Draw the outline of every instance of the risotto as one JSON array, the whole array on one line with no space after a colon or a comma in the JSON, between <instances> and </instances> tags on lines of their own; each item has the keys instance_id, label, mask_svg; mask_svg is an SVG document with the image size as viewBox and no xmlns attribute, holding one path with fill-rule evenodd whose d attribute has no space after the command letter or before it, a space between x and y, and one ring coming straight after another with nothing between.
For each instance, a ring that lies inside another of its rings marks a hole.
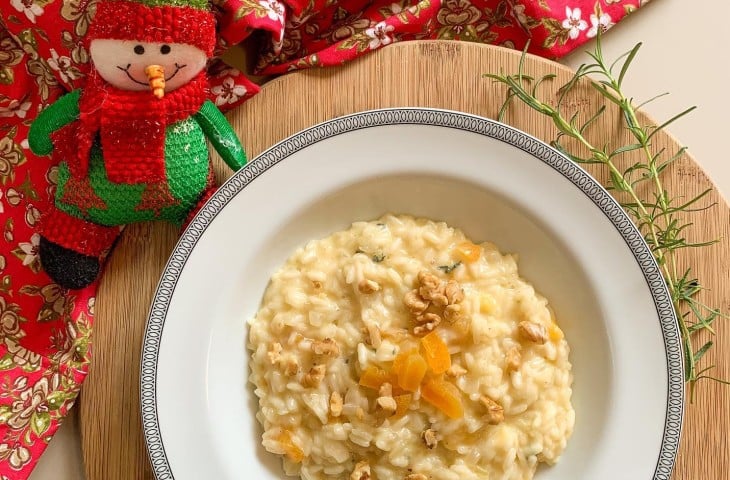
<instances>
[{"instance_id":1,"label":"risotto","mask_svg":"<svg viewBox=\"0 0 730 480\"><path fill-rule=\"evenodd\" d=\"M568 345L545 299L518 275L515 256L501 254L492 243L473 244L462 232L442 223L400 215L387 215L376 221L355 223L348 229L300 247L272 277L259 311L249 323L250 377L259 401L258 420L263 427L263 446L270 452L281 455L286 474L312 480L524 480L532 478L539 463L555 464L563 451L575 425L571 397L572 377Z\"/></svg>"}]
</instances>

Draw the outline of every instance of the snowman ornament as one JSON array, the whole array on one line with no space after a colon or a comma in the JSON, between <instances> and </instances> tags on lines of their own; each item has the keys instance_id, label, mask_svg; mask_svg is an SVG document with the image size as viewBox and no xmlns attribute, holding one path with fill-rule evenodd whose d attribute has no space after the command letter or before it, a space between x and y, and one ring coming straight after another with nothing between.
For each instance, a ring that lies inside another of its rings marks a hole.
<instances>
[{"instance_id":1,"label":"snowman ornament","mask_svg":"<svg viewBox=\"0 0 730 480\"><path fill-rule=\"evenodd\" d=\"M45 109L31 126L28 145L38 155L53 154L59 165L58 183L53 206L44 213L40 223L40 259L46 273L60 286L70 289L82 288L92 283L100 273L102 260L110 250L123 225L140 221L164 220L183 225L211 195L215 187L206 138L230 168L237 170L245 164L246 157L237 137L223 115L207 97L208 85L205 68L215 46L215 20L205 0L101 0L86 38L92 65L84 88L70 92Z\"/></svg>"}]
</instances>

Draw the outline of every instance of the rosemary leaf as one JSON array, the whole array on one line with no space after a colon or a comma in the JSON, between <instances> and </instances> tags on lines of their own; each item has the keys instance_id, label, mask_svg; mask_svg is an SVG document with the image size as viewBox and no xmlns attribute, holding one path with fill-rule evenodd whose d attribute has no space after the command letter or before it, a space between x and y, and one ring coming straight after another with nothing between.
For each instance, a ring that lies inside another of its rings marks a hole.
<instances>
[{"instance_id":1,"label":"rosemary leaf","mask_svg":"<svg viewBox=\"0 0 730 480\"><path fill-rule=\"evenodd\" d=\"M704 287L689 269L678 275L676 252L689 248L702 248L717 243L716 239L689 242L685 235L694 225L685 220L689 215L712 208L715 203L701 204L709 193L709 189L687 200L671 195L663 185L661 174L684 155L686 148L682 147L668 159L664 149L655 149L650 141L656 133L693 111L695 107L688 108L658 126L645 125L640 122L637 112L641 106L666 94L660 94L637 106L622 90L622 85L641 47L640 43L609 65L602 55L600 32L594 50L587 53L593 62L580 66L570 80L558 89L558 98L555 108L538 97L538 86L544 82L554 80L556 75L551 74L535 79L524 71L525 51L520 60L517 73L509 75L504 73L483 75L507 87L506 98L499 111L499 120L504 117L515 99L551 119L559 133L551 145L574 162L584 164L597 164L606 171L610 180L605 188L621 193L617 197L644 237L660 267L671 296L679 325L685 362L685 380L689 383L690 399L694 398L696 381L707 379L730 385L727 381L705 374L715 366L697 368L699 364L714 344L708 340L698 348L694 348L695 334L701 332L714 333L713 325L716 320L730 318L719 309L703 304L695 298ZM606 112L604 104L579 127L577 112L568 117L564 116L562 109L564 99L579 82L587 79L604 100L615 104L619 109L624 126L634 139L630 143L613 147L596 145L587 137L588 127ZM571 139L589 152L588 157L581 157L567 150L561 141L565 138ZM642 160L622 169L614 160L625 154L641 156ZM449 274L458 264L438 267ZM613 74L618 65L622 65L618 74ZM641 192L636 188L642 184Z\"/></svg>"}]
</instances>

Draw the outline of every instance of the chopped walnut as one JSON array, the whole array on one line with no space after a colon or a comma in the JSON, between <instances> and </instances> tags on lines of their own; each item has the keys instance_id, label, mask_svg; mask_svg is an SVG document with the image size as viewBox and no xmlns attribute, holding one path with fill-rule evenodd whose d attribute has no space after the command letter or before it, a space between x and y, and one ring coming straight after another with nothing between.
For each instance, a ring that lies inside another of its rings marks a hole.
<instances>
[{"instance_id":1,"label":"chopped walnut","mask_svg":"<svg viewBox=\"0 0 730 480\"><path fill-rule=\"evenodd\" d=\"M489 397L482 395L480 398L481 403L484 405L487 411L486 417L489 424L494 425L501 423L504 419L504 411L503 407Z\"/></svg>"},{"instance_id":2,"label":"chopped walnut","mask_svg":"<svg viewBox=\"0 0 730 480\"><path fill-rule=\"evenodd\" d=\"M355 415L357 419L362 421L364 418L365 414L364 410L360 407L359 406L356 410Z\"/></svg>"},{"instance_id":3,"label":"chopped walnut","mask_svg":"<svg viewBox=\"0 0 730 480\"><path fill-rule=\"evenodd\" d=\"M419 291L414 289L406 294L404 298L404 303L412 315L418 315L424 312L429 306L430 302L422 298L418 292Z\"/></svg>"},{"instance_id":4,"label":"chopped walnut","mask_svg":"<svg viewBox=\"0 0 730 480\"><path fill-rule=\"evenodd\" d=\"M427 313L417 316L415 321L419 324L413 328L413 334L417 336L423 336L434 330L441 322L441 318L439 315L432 313Z\"/></svg>"},{"instance_id":5,"label":"chopped walnut","mask_svg":"<svg viewBox=\"0 0 730 480\"><path fill-rule=\"evenodd\" d=\"M384 411L388 413L392 413L396 411L397 407L397 404L394 398L392 397L378 397L376 401L378 407L379 407Z\"/></svg>"},{"instance_id":6,"label":"chopped walnut","mask_svg":"<svg viewBox=\"0 0 730 480\"><path fill-rule=\"evenodd\" d=\"M428 480L428 478L426 475L419 473L412 473L405 476L404 480Z\"/></svg>"},{"instance_id":7,"label":"chopped walnut","mask_svg":"<svg viewBox=\"0 0 730 480\"><path fill-rule=\"evenodd\" d=\"M394 412L397 408L397 404L392 396L392 387L390 383L386 382L381 385L379 389L379 396L376 401L377 405L386 412L390 413Z\"/></svg>"},{"instance_id":8,"label":"chopped walnut","mask_svg":"<svg viewBox=\"0 0 730 480\"><path fill-rule=\"evenodd\" d=\"M445 286L444 293L448 301L448 305L454 305L458 304L462 302L464 298L464 294L462 289L458 282L453 280L449 280Z\"/></svg>"},{"instance_id":9,"label":"chopped walnut","mask_svg":"<svg viewBox=\"0 0 730 480\"><path fill-rule=\"evenodd\" d=\"M444 306L448 304L448 300L444 292L446 284L437 277L436 276L425 271L421 271L418 275L418 278L420 285L418 292L423 299L431 301L435 306Z\"/></svg>"},{"instance_id":10,"label":"chopped walnut","mask_svg":"<svg viewBox=\"0 0 730 480\"><path fill-rule=\"evenodd\" d=\"M521 337L534 343L541 344L546 343L548 336L547 330L544 325L529 321L521 321L518 326L519 333Z\"/></svg>"},{"instance_id":11,"label":"chopped walnut","mask_svg":"<svg viewBox=\"0 0 730 480\"><path fill-rule=\"evenodd\" d=\"M414 335L420 337L424 336L431 332L436 328L437 324L429 323L425 324L414 327L413 332Z\"/></svg>"},{"instance_id":12,"label":"chopped walnut","mask_svg":"<svg viewBox=\"0 0 730 480\"><path fill-rule=\"evenodd\" d=\"M441 318L438 314L432 313L425 313L416 317L416 321L418 324L435 323L437 326L441 322Z\"/></svg>"},{"instance_id":13,"label":"chopped walnut","mask_svg":"<svg viewBox=\"0 0 730 480\"><path fill-rule=\"evenodd\" d=\"M278 342L276 342L271 345L270 349L267 353L269 360L272 365L275 365L280 362L281 358L281 353L283 349L281 344Z\"/></svg>"},{"instance_id":14,"label":"chopped walnut","mask_svg":"<svg viewBox=\"0 0 730 480\"><path fill-rule=\"evenodd\" d=\"M379 327L374 323L368 322L365 326L363 333L367 334L366 343L372 346L377 349L381 346L382 340L381 333Z\"/></svg>"},{"instance_id":15,"label":"chopped walnut","mask_svg":"<svg viewBox=\"0 0 730 480\"><path fill-rule=\"evenodd\" d=\"M356 463L355 467L350 476L350 480L370 480L371 476L370 475L370 468L369 463L365 460Z\"/></svg>"},{"instance_id":16,"label":"chopped walnut","mask_svg":"<svg viewBox=\"0 0 730 480\"><path fill-rule=\"evenodd\" d=\"M330 397L330 411L333 417L338 417L341 415L343 407L343 398L338 392L334 391Z\"/></svg>"},{"instance_id":17,"label":"chopped walnut","mask_svg":"<svg viewBox=\"0 0 730 480\"><path fill-rule=\"evenodd\" d=\"M446 372L447 375L453 377L457 378L462 376L466 374L467 370L461 366L459 365L453 364Z\"/></svg>"},{"instance_id":18,"label":"chopped walnut","mask_svg":"<svg viewBox=\"0 0 730 480\"><path fill-rule=\"evenodd\" d=\"M459 304L453 304L451 305L447 305L444 310L444 319L450 322L452 322L459 318L462 312L462 306Z\"/></svg>"},{"instance_id":19,"label":"chopped walnut","mask_svg":"<svg viewBox=\"0 0 730 480\"><path fill-rule=\"evenodd\" d=\"M314 340L311 345L311 349L314 354L321 355L336 356L340 354L340 349L336 342L331 338L326 338L323 340Z\"/></svg>"},{"instance_id":20,"label":"chopped walnut","mask_svg":"<svg viewBox=\"0 0 730 480\"><path fill-rule=\"evenodd\" d=\"M303 381L303 385L307 387L313 388L318 387L324 378L326 371L326 366L322 364L312 367L308 373L304 375Z\"/></svg>"},{"instance_id":21,"label":"chopped walnut","mask_svg":"<svg viewBox=\"0 0 730 480\"><path fill-rule=\"evenodd\" d=\"M521 362L521 356L519 348L515 346L508 349L505 355L505 361L506 371L515 370L519 369Z\"/></svg>"},{"instance_id":22,"label":"chopped walnut","mask_svg":"<svg viewBox=\"0 0 730 480\"><path fill-rule=\"evenodd\" d=\"M432 449L436 447L438 443L438 439L435 431L429 428L429 429L424 430L422 434L422 438L427 448Z\"/></svg>"},{"instance_id":23,"label":"chopped walnut","mask_svg":"<svg viewBox=\"0 0 730 480\"><path fill-rule=\"evenodd\" d=\"M392 396L392 386L389 382L385 382L380 386L379 391L379 396Z\"/></svg>"},{"instance_id":24,"label":"chopped walnut","mask_svg":"<svg viewBox=\"0 0 730 480\"><path fill-rule=\"evenodd\" d=\"M417 277L419 284L423 287L425 287L430 290L438 288L442 281L436 276L427 271L423 270L418 273Z\"/></svg>"},{"instance_id":25,"label":"chopped walnut","mask_svg":"<svg viewBox=\"0 0 730 480\"><path fill-rule=\"evenodd\" d=\"M317 280L313 280L312 283L313 287L318 290L322 288L322 282L321 282Z\"/></svg>"},{"instance_id":26,"label":"chopped walnut","mask_svg":"<svg viewBox=\"0 0 730 480\"><path fill-rule=\"evenodd\" d=\"M358 287L359 292L365 294L370 294L376 292L380 290L380 285L376 282L372 280L364 279L359 282Z\"/></svg>"},{"instance_id":27,"label":"chopped walnut","mask_svg":"<svg viewBox=\"0 0 730 480\"><path fill-rule=\"evenodd\" d=\"M289 376L293 376L297 374L299 370L298 362L297 362L296 358L292 356L288 356L284 364L284 371L285 375Z\"/></svg>"}]
</instances>

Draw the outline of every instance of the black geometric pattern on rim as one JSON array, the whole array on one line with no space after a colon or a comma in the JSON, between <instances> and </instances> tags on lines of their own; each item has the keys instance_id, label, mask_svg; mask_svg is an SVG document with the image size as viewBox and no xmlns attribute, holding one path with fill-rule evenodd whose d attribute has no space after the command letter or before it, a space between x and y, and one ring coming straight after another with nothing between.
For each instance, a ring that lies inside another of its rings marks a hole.
<instances>
[{"instance_id":1,"label":"black geometric pattern on rim","mask_svg":"<svg viewBox=\"0 0 730 480\"><path fill-rule=\"evenodd\" d=\"M143 342L141 369L141 415L148 454L156 480L175 480L166 455L158 420L156 396L156 380L159 349L166 315L178 279L191 252L209 224L233 197L264 172L296 151L333 136L370 127L401 124L414 124L447 127L479 134L507 143L528 153L550 166L569 180L597 205L620 233L636 259L650 288L660 321L665 347L668 370L667 410L661 448L652 480L669 480L673 469L681 434L684 410L684 370L680 336L677 321L667 288L659 268L643 238L624 211L608 192L580 167L545 143L525 133L490 119L453 111L423 108L396 108L362 112L334 119L312 127L296 134L265 151L226 181L200 211L180 238L163 272L149 314Z\"/></svg>"}]
</instances>

